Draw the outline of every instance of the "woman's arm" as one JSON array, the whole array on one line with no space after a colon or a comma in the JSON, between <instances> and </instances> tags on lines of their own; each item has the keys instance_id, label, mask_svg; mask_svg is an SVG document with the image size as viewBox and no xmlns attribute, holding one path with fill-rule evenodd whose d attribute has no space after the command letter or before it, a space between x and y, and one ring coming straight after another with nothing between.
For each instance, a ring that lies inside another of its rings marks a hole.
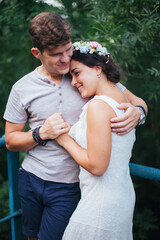
<instances>
[{"instance_id":1,"label":"woman's arm","mask_svg":"<svg viewBox=\"0 0 160 240\"><path fill-rule=\"evenodd\" d=\"M56 140L62 146L66 149L75 160L78 164L94 175L99 176L103 175L107 168L110 160L111 148L111 134L110 121L111 117L115 116L115 112L113 110L109 105L105 103L100 100L94 100L88 104L87 115L87 150L84 149L77 144L69 135L65 134L60 135Z\"/></svg>"}]
</instances>

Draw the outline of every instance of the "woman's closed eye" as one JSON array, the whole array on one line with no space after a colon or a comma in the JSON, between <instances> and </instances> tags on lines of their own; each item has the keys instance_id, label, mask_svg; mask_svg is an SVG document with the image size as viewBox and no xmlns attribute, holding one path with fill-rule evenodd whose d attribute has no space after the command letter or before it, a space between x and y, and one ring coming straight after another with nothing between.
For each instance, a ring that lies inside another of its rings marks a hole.
<instances>
[{"instance_id":1,"label":"woman's closed eye","mask_svg":"<svg viewBox=\"0 0 160 240\"><path fill-rule=\"evenodd\" d=\"M74 72L74 75L77 77L79 74L79 72Z\"/></svg>"}]
</instances>

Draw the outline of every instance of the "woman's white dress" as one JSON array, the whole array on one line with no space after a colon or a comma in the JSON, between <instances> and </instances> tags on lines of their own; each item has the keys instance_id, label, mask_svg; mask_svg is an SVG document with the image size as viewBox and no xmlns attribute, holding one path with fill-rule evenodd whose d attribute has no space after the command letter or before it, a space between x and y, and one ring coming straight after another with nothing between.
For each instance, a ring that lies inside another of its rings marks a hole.
<instances>
[{"instance_id":1,"label":"woman's white dress","mask_svg":"<svg viewBox=\"0 0 160 240\"><path fill-rule=\"evenodd\" d=\"M81 199L75 211L72 216L63 236L63 240L132 240L132 221L135 202L135 194L129 171L129 162L131 155L131 153L135 139L135 129L129 133L120 137L116 133L112 133L112 146L110 162L108 168L103 176L99 177L93 175L80 166L80 176ZM79 120L71 129L69 134L74 138L79 145L86 149L87 147L86 131L87 127L87 121L86 119L88 102L84 107ZM125 112L116 108L118 104L115 100L109 97L101 95L102 96L95 96L91 101L95 99L100 99L109 104L114 110L118 117Z\"/></svg>"}]
</instances>

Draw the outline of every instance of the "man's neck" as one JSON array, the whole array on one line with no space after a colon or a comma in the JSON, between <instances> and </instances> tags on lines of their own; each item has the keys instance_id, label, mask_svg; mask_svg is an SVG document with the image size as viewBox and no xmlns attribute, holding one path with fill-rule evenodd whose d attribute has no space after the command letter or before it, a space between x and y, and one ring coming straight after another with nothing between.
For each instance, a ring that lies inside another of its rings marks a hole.
<instances>
[{"instance_id":1,"label":"man's neck","mask_svg":"<svg viewBox=\"0 0 160 240\"><path fill-rule=\"evenodd\" d=\"M64 76L59 74L49 73L49 72L45 70L45 68L41 65L38 69L39 74L43 76L48 78L50 80L56 83L56 84L60 84L62 80L62 76Z\"/></svg>"}]
</instances>

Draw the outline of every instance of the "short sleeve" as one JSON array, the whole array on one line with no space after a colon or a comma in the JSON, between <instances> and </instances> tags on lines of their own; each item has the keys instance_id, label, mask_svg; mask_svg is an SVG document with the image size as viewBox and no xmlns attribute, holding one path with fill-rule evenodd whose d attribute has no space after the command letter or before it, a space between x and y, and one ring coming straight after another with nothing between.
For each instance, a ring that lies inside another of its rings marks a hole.
<instances>
[{"instance_id":1,"label":"short sleeve","mask_svg":"<svg viewBox=\"0 0 160 240\"><path fill-rule=\"evenodd\" d=\"M126 87L119 82L116 84L123 93L126 89Z\"/></svg>"},{"instance_id":2,"label":"short sleeve","mask_svg":"<svg viewBox=\"0 0 160 240\"><path fill-rule=\"evenodd\" d=\"M3 118L8 121L14 123L26 123L27 121L27 113L24 107L21 102L20 96L16 91L15 87L13 86L9 96L5 111Z\"/></svg>"}]
</instances>

